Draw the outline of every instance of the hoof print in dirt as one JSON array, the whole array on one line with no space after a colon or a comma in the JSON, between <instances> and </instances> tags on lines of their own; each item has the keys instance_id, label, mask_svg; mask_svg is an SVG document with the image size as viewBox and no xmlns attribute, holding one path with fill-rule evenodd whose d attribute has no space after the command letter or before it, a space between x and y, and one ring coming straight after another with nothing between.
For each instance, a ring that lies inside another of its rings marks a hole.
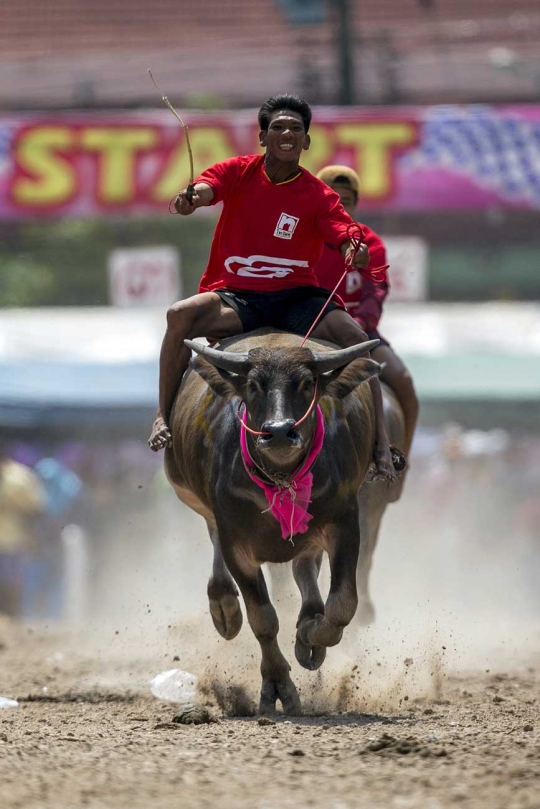
<instances>
[{"instance_id":1,"label":"hoof print in dirt","mask_svg":"<svg viewBox=\"0 0 540 809\"><path fill-rule=\"evenodd\" d=\"M217 718L211 715L209 711L206 708L197 706L190 706L180 711L171 721L176 724L195 725L214 723L218 722Z\"/></svg>"},{"instance_id":2,"label":"hoof print in dirt","mask_svg":"<svg viewBox=\"0 0 540 809\"><path fill-rule=\"evenodd\" d=\"M360 754L377 753L384 755L401 755L416 754L423 758L448 756L445 748L433 748L421 740L417 739L413 736L409 736L404 739L399 739L385 733L380 736L377 740L373 741L362 750Z\"/></svg>"}]
</instances>

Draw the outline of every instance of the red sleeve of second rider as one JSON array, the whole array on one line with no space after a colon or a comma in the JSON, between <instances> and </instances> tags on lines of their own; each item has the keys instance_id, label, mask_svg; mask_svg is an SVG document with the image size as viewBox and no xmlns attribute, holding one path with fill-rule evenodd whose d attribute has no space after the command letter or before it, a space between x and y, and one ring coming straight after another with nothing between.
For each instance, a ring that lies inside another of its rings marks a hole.
<instances>
[{"instance_id":1,"label":"red sleeve of second rider","mask_svg":"<svg viewBox=\"0 0 540 809\"><path fill-rule=\"evenodd\" d=\"M364 224L364 240L368 247L370 256L369 264L366 270L362 272L362 284L357 305L349 310L350 314L359 321L366 331L373 331L377 326L381 318L383 303L389 291L388 277L386 269L381 269L387 264L386 249L382 240L377 234Z\"/></svg>"}]
</instances>

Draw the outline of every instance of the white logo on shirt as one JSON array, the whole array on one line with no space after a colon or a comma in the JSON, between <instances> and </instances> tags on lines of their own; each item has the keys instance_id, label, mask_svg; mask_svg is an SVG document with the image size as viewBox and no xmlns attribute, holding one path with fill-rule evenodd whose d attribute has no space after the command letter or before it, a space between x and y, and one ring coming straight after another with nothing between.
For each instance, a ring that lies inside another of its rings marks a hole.
<instances>
[{"instance_id":1,"label":"white logo on shirt","mask_svg":"<svg viewBox=\"0 0 540 809\"><path fill-rule=\"evenodd\" d=\"M299 218L293 216L282 212L280 216L273 235L278 238L290 240L299 221Z\"/></svg>"},{"instance_id":2,"label":"white logo on shirt","mask_svg":"<svg viewBox=\"0 0 540 809\"><path fill-rule=\"evenodd\" d=\"M358 271L354 270L347 273L346 278L346 293L351 294L358 290L362 288L362 279L361 275Z\"/></svg>"},{"instance_id":3,"label":"white logo on shirt","mask_svg":"<svg viewBox=\"0 0 540 809\"><path fill-rule=\"evenodd\" d=\"M245 277L282 278L294 272L294 267L300 267L305 268L309 267L309 263L305 261L266 256L262 255L253 255L246 258L238 256L232 256L227 258L224 263L227 271L232 274Z\"/></svg>"}]
</instances>

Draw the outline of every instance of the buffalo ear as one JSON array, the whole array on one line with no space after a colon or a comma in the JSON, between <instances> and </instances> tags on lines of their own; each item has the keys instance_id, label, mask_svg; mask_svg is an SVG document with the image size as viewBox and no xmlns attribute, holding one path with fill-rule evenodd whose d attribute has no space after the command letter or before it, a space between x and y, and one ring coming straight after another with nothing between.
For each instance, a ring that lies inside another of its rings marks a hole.
<instances>
[{"instance_id":1,"label":"buffalo ear","mask_svg":"<svg viewBox=\"0 0 540 809\"><path fill-rule=\"evenodd\" d=\"M358 386L362 383L377 375L381 372L381 366L376 362L367 358L360 358L353 361L347 365L322 375L319 378L324 390L324 394L336 398L343 398L349 394Z\"/></svg>"},{"instance_id":2,"label":"buffalo ear","mask_svg":"<svg viewBox=\"0 0 540 809\"><path fill-rule=\"evenodd\" d=\"M239 375L217 368L200 357L196 357L191 360L190 365L202 378L215 393L229 401L239 394L236 385L240 386L241 377Z\"/></svg>"}]
</instances>

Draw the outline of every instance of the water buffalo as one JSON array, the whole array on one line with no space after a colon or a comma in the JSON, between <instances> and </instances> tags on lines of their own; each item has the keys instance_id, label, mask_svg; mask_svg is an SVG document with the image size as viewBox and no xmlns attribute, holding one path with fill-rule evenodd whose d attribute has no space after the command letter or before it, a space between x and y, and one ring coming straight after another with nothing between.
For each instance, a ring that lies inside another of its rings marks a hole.
<instances>
[{"instance_id":1,"label":"water buffalo","mask_svg":"<svg viewBox=\"0 0 540 809\"><path fill-rule=\"evenodd\" d=\"M223 341L218 349L185 341L198 355L181 384L171 420L173 446L165 454L166 473L179 498L205 518L214 548L213 570L208 586L211 617L219 633L228 640L237 636L243 622L236 584L242 593L250 625L262 648L260 713L272 712L279 698L285 713L296 714L302 710L289 665L276 643L279 626L276 612L270 601L261 565L267 562L293 562L293 574L301 593L302 602L297 624L295 654L302 667L315 670L323 663L327 647L337 644L356 611L358 600L356 574L360 543L358 493L372 459L374 438L374 412L369 385L361 384L380 370L378 364L364 356L378 341L373 341L339 350L313 339L300 348L300 336L262 330ZM332 580L326 604L322 601L317 582L322 551L327 550ZM305 467L316 443L321 447L309 471ZM311 474L312 487L306 498L305 483Z\"/></svg>"}]
</instances>

